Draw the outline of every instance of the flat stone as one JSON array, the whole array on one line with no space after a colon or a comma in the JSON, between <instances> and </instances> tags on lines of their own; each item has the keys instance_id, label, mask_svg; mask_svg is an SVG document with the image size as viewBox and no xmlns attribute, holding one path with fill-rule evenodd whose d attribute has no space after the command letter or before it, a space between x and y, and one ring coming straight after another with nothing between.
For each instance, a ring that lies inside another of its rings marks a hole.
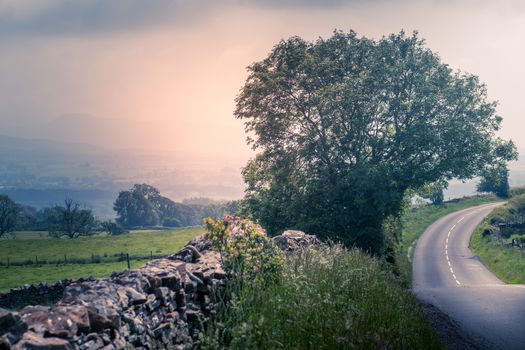
<instances>
[{"instance_id":1,"label":"flat stone","mask_svg":"<svg viewBox=\"0 0 525 350\"><path fill-rule=\"evenodd\" d=\"M33 332L30 331L25 333L21 340L16 344L12 346L12 350L72 350L73 348L71 344L67 340L53 337L45 338Z\"/></svg>"},{"instance_id":2,"label":"flat stone","mask_svg":"<svg viewBox=\"0 0 525 350\"><path fill-rule=\"evenodd\" d=\"M8 332L10 328L14 326L16 323L15 318L12 312L10 312L7 310L0 308L0 336L3 335Z\"/></svg>"},{"instance_id":3,"label":"flat stone","mask_svg":"<svg viewBox=\"0 0 525 350\"><path fill-rule=\"evenodd\" d=\"M87 308L79 305L75 306L55 306L51 308L39 306L30 306L21 310L20 314L23 321L27 323L29 329L41 335L46 336L65 338L70 338L74 336L79 332L89 332L90 324Z\"/></svg>"},{"instance_id":4,"label":"flat stone","mask_svg":"<svg viewBox=\"0 0 525 350\"><path fill-rule=\"evenodd\" d=\"M160 300L164 303L166 303L170 298L170 289L166 287L160 287L155 290L155 294L156 298Z\"/></svg>"}]
</instances>

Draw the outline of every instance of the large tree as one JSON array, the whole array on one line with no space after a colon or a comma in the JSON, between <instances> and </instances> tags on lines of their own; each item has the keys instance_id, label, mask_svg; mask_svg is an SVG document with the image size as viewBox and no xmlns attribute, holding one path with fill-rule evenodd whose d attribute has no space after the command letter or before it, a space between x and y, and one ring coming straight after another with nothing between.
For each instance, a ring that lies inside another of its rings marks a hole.
<instances>
[{"instance_id":1,"label":"large tree","mask_svg":"<svg viewBox=\"0 0 525 350\"><path fill-rule=\"evenodd\" d=\"M147 184L136 184L129 190L120 192L114 204L114 208L118 216L117 221L123 226L128 228L142 226L152 226L159 225L180 227L181 226L190 226L200 223L196 215L195 210L188 206L180 203L177 203L168 198L161 196L159 190L152 186Z\"/></svg>"},{"instance_id":2,"label":"large tree","mask_svg":"<svg viewBox=\"0 0 525 350\"><path fill-rule=\"evenodd\" d=\"M0 195L0 237L1 237L8 233L12 232L16 229L19 213L21 211L21 207L16 203L12 199L6 195Z\"/></svg>"},{"instance_id":3,"label":"large tree","mask_svg":"<svg viewBox=\"0 0 525 350\"><path fill-rule=\"evenodd\" d=\"M156 208L150 200L150 196L144 191L142 191L143 187L137 187L143 185L136 185L130 190L120 192L115 202L113 207L117 214L117 222L127 228L142 226L156 226L159 222L159 217Z\"/></svg>"},{"instance_id":4,"label":"large tree","mask_svg":"<svg viewBox=\"0 0 525 350\"><path fill-rule=\"evenodd\" d=\"M417 35L394 34L376 41L350 33L336 31L330 38L309 42L297 37L279 42L265 59L250 66L247 80L236 100L235 117L244 120L249 142L260 153L242 170L247 185L245 207L272 234L287 228L297 228L329 238L341 240L348 245L357 245L375 253L384 252L384 225L387 220L400 214L406 189L416 189L429 183L456 178L467 179L477 175L490 164L504 163L515 156L514 145L495 136L502 120L495 112L496 103L488 100L485 87L476 76L453 71L432 52Z\"/></svg>"}]
</instances>

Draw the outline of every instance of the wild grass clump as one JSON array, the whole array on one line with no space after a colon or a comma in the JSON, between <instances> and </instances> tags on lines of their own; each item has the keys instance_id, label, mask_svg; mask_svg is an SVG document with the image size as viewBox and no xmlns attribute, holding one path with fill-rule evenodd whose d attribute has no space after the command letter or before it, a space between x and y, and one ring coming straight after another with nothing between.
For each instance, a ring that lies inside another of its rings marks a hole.
<instances>
[{"instance_id":1,"label":"wild grass clump","mask_svg":"<svg viewBox=\"0 0 525 350\"><path fill-rule=\"evenodd\" d=\"M274 279L273 283L256 285L245 280L234 280L228 286L227 301L220 305L218 316L210 324L203 338L203 347L211 349L419 349L440 349L441 345L433 333L413 296L403 288L395 277L376 260L355 249L347 250L338 245L321 247L317 250L306 250L286 257L279 279Z\"/></svg>"}]
</instances>

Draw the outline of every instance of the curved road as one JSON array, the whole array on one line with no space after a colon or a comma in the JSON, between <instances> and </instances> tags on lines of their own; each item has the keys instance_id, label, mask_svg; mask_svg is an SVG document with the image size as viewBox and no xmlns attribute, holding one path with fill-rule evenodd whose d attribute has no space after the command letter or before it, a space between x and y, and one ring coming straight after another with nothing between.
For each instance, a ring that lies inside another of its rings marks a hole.
<instances>
[{"instance_id":1,"label":"curved road","mask_svg":"<svg viewBox=\"0 0 525 350\"><path fill-rule=\"evenodd\" d=\"M440 219L427 228L418 241L414 252L413 265L413 290L419 298L436 306L458 322L462 329L470 335L485 348L494 349L525 349L525 285L507 285L492 274L468 248L471 234L484 217L490 213L499 203L480 206L452 213Z\"/></svg>"}]
</instances>

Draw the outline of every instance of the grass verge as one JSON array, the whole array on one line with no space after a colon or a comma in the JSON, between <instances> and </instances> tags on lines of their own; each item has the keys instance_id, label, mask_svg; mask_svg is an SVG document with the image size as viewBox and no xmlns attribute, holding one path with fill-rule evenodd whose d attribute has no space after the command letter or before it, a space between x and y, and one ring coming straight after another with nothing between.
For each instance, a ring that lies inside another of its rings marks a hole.
<instances>
[{"instance_id":1,"label":"grass verge","mask_svg":"<svg viewBox=\"0 0 525 350\"><path fill-rule=\"evenodd\" d=\"M403 227L401 239L396 252L396 259L401 277L404 282L407 286L411 286L412 278L412 251L417 240L428 226L440 218L452 212L475 206L489 203L497 201L497 197L490 195L485 196L479 196L463 198L455 201L446 202L444 205L440 206L429 205L408 211L402 218Z\"/></svg>"},{"instance_id":2,"label":"grass verge","mask_svg":"<svg viewBox=\"0 0 525 350\"><path fill-rule=\"evenodd\" d=\"M525 238L525 235L513 235L509 237L496 237L491 234L484 234L484 232L491 232L492 230L490 223L499 220L503 217L512 217L512 213L520 215L520 207L516 208L516 199L521 206L525 205L525 196L521 196L497 209L484 219L476 229L471 238L470 247L481 259L485 266L499 278L506 283L515 284L525 284L525 252L513 247L511 243L512 238L521 237Z\"/></svg>"},{"instance_id":3,"label":"grass verge","mask_svg":"<svg viewBox=\"0 0 525 350\"><path fill-rule=\"evenodd\" d=\"M204 348L253 349L440 349L441 345L431 329L415 299L379 261L364 254L358 250L346 250L337 245L293 255L287 258L284 273L280 282L262 286L254 286L247 281L229 284L231 301L220 308L219 315L204 337Z\"/></svg>"}]
</instances>

